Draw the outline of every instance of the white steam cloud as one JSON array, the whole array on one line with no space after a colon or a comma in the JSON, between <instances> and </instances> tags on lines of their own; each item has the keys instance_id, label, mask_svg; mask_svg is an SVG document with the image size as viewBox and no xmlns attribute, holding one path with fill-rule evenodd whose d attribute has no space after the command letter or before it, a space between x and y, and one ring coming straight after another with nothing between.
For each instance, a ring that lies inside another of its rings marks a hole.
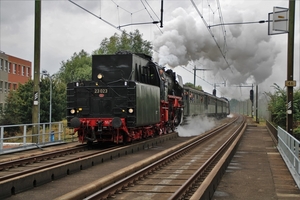
<instances>
[{"instance_id":1,"label":"white steam cloud","mask_svg":"<svg viewBox=\"0 0 300 200\"><path fill-rule=\"evenodd\" d=\"M208 130L209 130L216 126L215 120L212 118L196 116L197 117L189 118L187 120L187 125L179 126L177 129L178 135L181 137L187 137L196 136L201 134Z\"/></svg>"},{"instance_id":2,"label":"white steam cloud","mask_svg":"<svg viewBox=\"0 0 300 200\"><path fill-rule=\"evenodd\" d=\"M227 49L225 45L223 33L215 30L220 30L220 27L211 27L215 37L226 58L226 62L215 42L205 26L198 13L193 8L188 11L181 8L178 8L172 12L172 20L165 23L163 34L156 32L156 38L153 42L154 50L154 59L161 65L167 65L171 67L182 66L188 65L191 61L196 64L199 63L206 68L210 68L213 72L215 76L217 75L227 81L228 85L245 83L249 80L257 84L261 83L272 74L272 70L276 57L280 52L275 43L268 34L268 29L267 24L259 24L235 25L225 26L226 30L226 39ZM229 22L235 22L252 21L257 18L257 14L253 11L245 12L240 12L236 9L233 13L234 7L226 7L222 8L223 16L235 15L229 18L235 20ZM267 17L267 13L264 15Z\"/></svg>"}]
</instances>

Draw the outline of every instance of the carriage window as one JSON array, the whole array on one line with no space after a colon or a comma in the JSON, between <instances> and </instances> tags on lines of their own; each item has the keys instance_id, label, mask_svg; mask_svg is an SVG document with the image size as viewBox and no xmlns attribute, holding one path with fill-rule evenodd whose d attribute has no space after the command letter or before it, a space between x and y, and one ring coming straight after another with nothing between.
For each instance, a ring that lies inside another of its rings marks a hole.
<instances>
[{"instance_id":1,"label":"carriage window","mask_svg":"<svg viewBox=\"0 0 300 200\"><path fill-rule=\"evenodd\" d=\"M189 95L188 91L185 90L184 93L184 100L188 100L189 99Z\"/></svg>"},{"instance_id":2,"label":"carriage window","mask_svg":"<svg viewBox=\"0 0 300 200\"><path fill-rule=\"evenodd\" d=\"M189 97L191 102L195 101L194 100L194 95L191 91Z\"/></svg>"}]
</instances>

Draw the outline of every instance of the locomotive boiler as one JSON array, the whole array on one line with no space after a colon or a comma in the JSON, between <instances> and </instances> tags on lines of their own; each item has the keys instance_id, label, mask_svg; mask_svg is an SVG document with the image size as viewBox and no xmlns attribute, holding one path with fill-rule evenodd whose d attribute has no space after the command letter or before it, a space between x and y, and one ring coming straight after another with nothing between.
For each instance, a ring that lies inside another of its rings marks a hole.
<instances>
[{"instance_id":1,"label":"locomotive boiler","mask_svg":"<svg viewBox=\"0 0 300 200\"><path fill-rule=\"evenodd\" d=\"M161 134L165 134L173 130L181 123L183 115L183 86L181 77L176 75L172 70L165 70L152 61L152 57L142 54L136 54L128 52L119 52L113 55L92 55L92 80L72 82L67 85L67 117L68 127L74 128L74 132L77 132L80 143L85 141L89 144L96 142L103 142L124 143Z\"/></svg>"}]
</instances>

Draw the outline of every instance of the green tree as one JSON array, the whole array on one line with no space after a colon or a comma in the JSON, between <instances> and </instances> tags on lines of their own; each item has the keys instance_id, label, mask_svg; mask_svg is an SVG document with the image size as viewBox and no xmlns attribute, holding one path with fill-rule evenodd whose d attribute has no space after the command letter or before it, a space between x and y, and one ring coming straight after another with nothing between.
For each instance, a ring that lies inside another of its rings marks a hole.
<instances>
[{"instance_id":1,"label":"green tree","mask_svg":"<svg viewBox=\"0 0 300 200\"><path fill-rule=\"evenodd\" d=\"M40 97L41 101L40 108L40 121L41 123L45 122L49 122L50 104L50 81L53 81L52 82L52 86L51 111L51 122L60 121L64 118L65 118L66 102L66 85L55 77L51 77L51 79L48 77L45 78L41 80L40 88L41 92Z\"/></svg>"},{"instance_id":2,"label":"green tree","mask_svg":"<svg viewBox=\"0 0 300 200\"><path fill-rule=\"evenodd\" d=\"M202 91L202 86L199 85L195 87L194 84L193 84L189 82L188 82L184 84L184 86L196 89Z\"/></svg>"},{"instance_id":3,"label":"green tree","mask_svg":"<svg viewBox=\"0 0 300 200\"><path fill-rule=\"evenodd\" d=\"M285 121L286 123L286 99L287 99L286 95L286 91L278 86L275 82L273 86L275 90L274 94L273 94L270 92L265 93L270 99L268 105L268 109L271 113L271 121L277 125L282 126L280 127L285 128L286 126Z\"/></svg>"},{"instance_id":4,"label":"green tree","mask_svg":"<svg viewBox=\"0 0 300 200\"><path fill-rule=\"evenodd\" d=\"M59 79L61 81L64 83L74 82L80 80L89 80L91 79L92 63L92 59L90 55L86 52L82 50L78 53L74 53L72 57L66 61L62 61L60 70L59 71L56 75Z\"/></svg>"},{"instance_id":5,"label":"green tree","mask_svg":"<svg viewBox=\"0 0 300 200\"><path fill-rule=\"evenodd\" d=\"M10 92L6 100L5 108L3 110L1 119L0 123L4 125L17 124L25 124L32 123L32 117L33 89L33 80L29 80L26 84L20 84L16 91L10 91ZM58 121L62 120L65 116L66 104L66 88L65 84L53 78L52 83L53 88L52 91L52 121ZM40 123L49 122L49 117L50 95L50 79L46 78L41 80L40 87Z\"/></svg>"},{"instance_id":6,"label":"green tree","mask_svg":"<svg viewBox=\"0 0 300 200\"><path fill-rule=\"evenodd\" d=\"M6 99L6 103L2 111L1 116L1 123L2 125L6 125L19 124L21 121L20 117L21 118L20 114L21 114L19 110L20 100L19 96L18 96L16 91L11 91L13 92L10 92Z\"/></svg>"},{"instance_id":7,"label":"green tree","mask_svg":"<svg viewBox=\"0 0 300 200\"><path fill-rule=\"evenodd\" d=\"M142 39L142 34L138 31L140 30L135 30L134 32L130 32L129 34L125 31L124 30L120 36L116 32L112 37L103 39L101 43L100 42L100 47L93 52L93 54L101 55L102 54L113 54L117 52L117 51L124 50L129 51L133 53L143 53L148 55L152 55L152 45L149 41L145 40Z\"/></svg>"},{"instance_id":8,"label":"green tree","mask_svg":"<svg viewBox=\"0 0 300 200\"><path fill-rule=\"evenodd\" d=\"M280 126L281 128L286 129L286 114L287 104L286 106L287 98L287 93L285 89L281 88L276 84L274 83L273 87L275 88L275 92L273 94L269 92L264 94L266 94L269 98L268 107L268 109L271 113L271 120L276 126ZM300 127L298 127L298 126L300 119L300 90L298 89L293 91L293 123L294 133L297 138L300 138Z\"/></svg>"}]
</instances>

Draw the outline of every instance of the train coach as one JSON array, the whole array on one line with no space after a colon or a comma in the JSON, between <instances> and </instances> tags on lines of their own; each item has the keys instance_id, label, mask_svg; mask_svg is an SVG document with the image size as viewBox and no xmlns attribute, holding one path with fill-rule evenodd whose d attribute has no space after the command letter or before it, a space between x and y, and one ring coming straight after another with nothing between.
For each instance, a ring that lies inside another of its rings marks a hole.
<instances>
[{"instance_id":1,"label":"train coach","mask_svg":"<svg viewBox=\"0 0 300 200\"><path fill-rule=\"evenodd\" d=\"M230 114L230 108L228 99L227 99L223 97L220 98L206 92L198 90L188 87L184 86L184 95L183 99L185 107L184 110L184 117L195 116L205 116L219 118L223 118Z\"/></svg>"}]
</instances>

